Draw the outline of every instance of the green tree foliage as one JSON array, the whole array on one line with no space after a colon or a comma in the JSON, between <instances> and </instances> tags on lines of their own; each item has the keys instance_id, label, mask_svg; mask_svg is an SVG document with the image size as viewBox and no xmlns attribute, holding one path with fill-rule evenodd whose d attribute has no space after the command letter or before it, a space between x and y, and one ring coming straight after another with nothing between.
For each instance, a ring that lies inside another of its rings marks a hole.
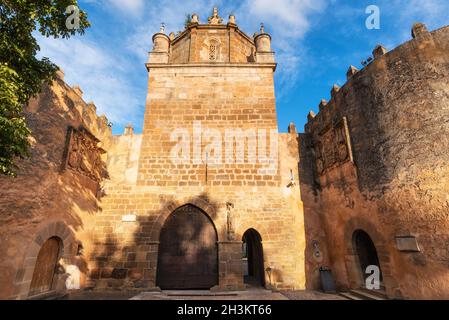
<instances>
[{"instance_id":1,"label":"green tree foliage","mask_svg":"<svg viewBox=\"0 0 449 320\"><path fill-rule=\"evenodd\" d=\"M190 24L192 20L192 18L190 14L186 14L184 25L186 29L187 29Z\"/></svg>"},{"instance_id":2,"label":"green tree foliage","mask_svg":"<svg viewBox=\"0 0 449 320\"><path fill-rule=\"evenodd\" d=\"M36 56L40 49L36 39L33 34L36 30L44 36L56 38L67 38L78 33L82 35L89 24L85 11L79 10L79 28L67 28L66 22L74 11L66 13L67 7L71 5L77 6L77 0L0 0L0 174L15 176L17 169L15 161L19 157L28 157L30 131L27 127L23 114L23 106L34 96L39 93L44 83L50 83L54 78L58 68L47 58L38 59Z\"/></svg>"}]
</instances>

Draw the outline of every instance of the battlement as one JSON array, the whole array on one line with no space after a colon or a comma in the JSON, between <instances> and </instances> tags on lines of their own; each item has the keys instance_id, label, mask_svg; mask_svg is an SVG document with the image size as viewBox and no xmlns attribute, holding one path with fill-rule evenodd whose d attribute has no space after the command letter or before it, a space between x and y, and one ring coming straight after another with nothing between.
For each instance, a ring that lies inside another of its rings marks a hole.
<instances>
[{"instance_id":1,"label":"battlement","mask_svg":"<svg viewBox=\"0 0 449 320\"><path fill-rule=\"evenodd\" d=\"M411 33L413 39L410 40L390 51L381 45L377 45L373 51L373 57L369 59L366 66L360 70L351 65L346 73L347 82L340 88L335 84L331 90L331 99L327 102L324 98L320 101L318 115L311 111L308 116L308 121L305 127L305 132L312 132L316 127L323 128L328 126L333 119L335 113L339 112L335 109L348 109L345 104L350 103L344 98L351 91L364 89L368 90L371 84L375 85L376 79L381 79L387 76L387 73L392 73L396 69L401 73L401 61L413 56L415 52L421 50L427 46L443 46L448 47L449 26L444 27L433 32L429 32L424 24L420 23L413 24ZM393 61L397 61L396 65ZM421 63L417 60L416 63Z\"/></svg>"},{"instance_id":2,"label":"battlement","mask_svg":"<svg viewBox=\"0 0 449 320\"><path fill-rule=\"evenodd\" d=\"M51 87L52 92L59 101L59 105L64 109L70 110L73 114L72 116L77 119L78 122L92 134L99 139L104 140L101 138L111 136L111 124L105 114L97 115L97 107L93 101L86 102L83 97L83 92L79 85L69 85L65 82L63 70L59 69L56 75L55 81Z\"/></svg>"},{"instance_id":3,"label":"battlement","mask_svg":"<svg viewBox=\"0 0 449 320\"><path fill-rule=\"evenodd\" d=\"M172 32L168 36L165 32L165 26L162 25L160 31L153 36L153 49L149 54L149 58L147 68L166 65L197 64L217 65L230 64L269 64L272 69L276 67L274 53L271 48L271 36L266 32L263 23L260 28L260 32L251 37L239 29L234 15L229 16L227 24L223 24L223 19L219 16L218 9L214 8L212 15L208 19L208 23L201 23L200 18L197 14L192 14L190 21L186 22L185 30L176 35Z\"/></svg>"}]
</instances>

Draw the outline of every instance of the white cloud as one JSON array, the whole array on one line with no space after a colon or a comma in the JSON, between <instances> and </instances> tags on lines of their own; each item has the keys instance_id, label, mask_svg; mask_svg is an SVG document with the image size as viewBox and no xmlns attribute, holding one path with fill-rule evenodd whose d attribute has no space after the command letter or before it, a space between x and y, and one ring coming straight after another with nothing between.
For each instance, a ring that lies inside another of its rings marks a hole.
<instances>
[{"instance_id":1,"label":"white cloud","mask_svg":"<svg viewBox=\"0 0 449 320\"><path fill-rule=\"evenodd\" d=\"M186 14L196 13L200 15L200 22L205 23L210 15L214 6L218 6L220 15L225 21L230 13L235 14L239 27L250 35L259 30L260 23L264 22L266 29L273 37L273 48L276 52L276 59L279 64L277 73L278 79L285 89L293 84L296 79L302 64L305 51L300 41L311 28L311 15L324 11L326 4L325 0L278 0L274 2L270 0L245 0L237 4L226 2L209 0L201 1L187 0L177 4L167 0L162 0L156 5L147 7L145 14L145 23L136 28L136 32L128 38L128 48L137 54L140 59L146 59L147 53L152 48L151 39L152 33L158 32L161 21L165 23L167 33L182 30Z\"/></svg>"},{"instance_id":2,"label":"white cloud","mask_svg":"<svg viewBox=\"0 0 449 320\"><path fill-rule=\"evenodd\" d=\"M129 12L135 14L141 13L144 7L144 0L110 0L107 2L109 2L113 5L119 10L124 10L125 12Z\"/></svg>"},{"instance_id":3,"label":"white cloud","mask_svg":"<svg viewBox=\"0 0 449 320\"><path fill-rule=\"evenodd\" d=\"M311 20L313 15L323 12L326 7L326 0L278 0L275 2L268 0L246 0L238 10L246 27L249 23L254 29L259 23L264 22L266 31L272 35L272 45L275 52L276 50L276 59L279 65L277 73L278 78L278 82L282 87L284 91L277 95L280 96L294 85L300 74L305 63L306 57L304 56L307 52L301 41L310 30L312 26Z\"/></svg>"},{"instance_id":4,"label":"white cloud","mask_svg":"<svg viewBox=\"0 0 449 320\"><path fill-rule=\"evenodd\" d=\"M95 4L96 10L105 14L105 27L94 23L95 34L100 36L104 34L104 38L95 37L89 29L87 35L81 38L75 37L68 40L58 40L39 37L39 42L42 50L41 55L47 56L65 71L66 81L70 84L80 84L86 101L94 101L100 113L105 113L110 120L119 127L131 122L138 126L142 124L145 101L146 77L136 78L135 73L143 70L143 65L152 46L151 39L152 35L159 30L161 21L165 23L167 32L183 30L186 14L196 13L200 15L201 22L205 24L214 6L218 6L220 15L226 21L229 14L236 14L238 26L250 35L259 30L259 22L264 22L267 30L273 37L273 48L276 52L279 65L277 73L278 81L286 92L286 86L294 84L303 62L303 56L306 52L300 41L311 28L311 15L324 9L326 0L278 0L275 4L267 0L245 0L241 2L232 2L221 0L188 0L175 2L170 0L153 1L133 0L85 0L81 2ZM120 40L114 39L112 43L113 50L107 50L111 45L106 42L113 35L107 35L108 29L117 20L121 21L117 28L124 32ZM111 16L111 10L117 13Z\"/></svg>"},{"instance_id":5,"label":"white cloud","mask_svg":"<svg viewBox=\"0 0 449 320\"><path fill-rule=\"evenodd\" d=\"M289 27L278 30L296 37L301 37L308 31L310 24L308 15L311 13L322 10L324 7L324 2L321 0L278 0L275 4L270 0L254 0L252 1L246 1L245 9L252 15L260 19L264 19L276 28L279 27Z\"/></svg>"},{"instance_id":6,"label":"white cloud","mask_svg":"<svg viewBox=\"0 0 449 320\"><path fill-rule=\"evenodd\" d=\"M79 2L92 3L96 4L104 9L111 10L119 14L124 15L131 15L134 17L141 16L144 10L145 6L145 0L82 0Z\"/></svg>"},{"instance_id":7,"label":"white cloud","mask_svg":"<svg viewBox=\"0 0 449 320\"><path fill-rule=\"evenodd\" d=\"M65 81L70 85L79 84L84 93L83 97L86 102L93 101L96 105L99 114L105 113L109 120L116 124L125 125L129 122L140 122L140 110L145 102L137 99L134 91L134 87L124 65L127 61L122 61L101 49L97 44L77 38L73 38L68 40L56 39L52 39L38 36L38 38L41 49L40 55L48 57L65 71Z\"/></svg>"}]
</instances>

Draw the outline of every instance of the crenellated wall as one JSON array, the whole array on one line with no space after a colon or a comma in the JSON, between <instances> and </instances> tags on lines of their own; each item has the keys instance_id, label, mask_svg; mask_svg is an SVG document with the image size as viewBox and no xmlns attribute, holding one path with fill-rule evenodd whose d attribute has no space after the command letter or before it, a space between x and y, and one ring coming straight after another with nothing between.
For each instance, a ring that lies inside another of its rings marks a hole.
<instances>
[{"instance_id":1,"label":"crenellated wall","mask_svg":"<svg viewBox=\"0 0 449 320\"><path fill-rule=\"evenodd\" d=\"M376 247L387 293L391 297L422 298L449 298L449 253L447 246L449 235L449 136L449 26L430 33L420 23L413 27L414 39L387 53L384 47L379 46L373 51L374 61L360 71L351 66L348 72L348 82L341 88L333 87L330 101L320 103L320 111L316 116L311 112L305 128L308 142L307 151L313 161L314 182L310 178L304 188L316 194L309 202L319 201L320 206L310 210L318 210L324 223L332 268L340 288L357 288L363 283L358 257L353 241L353 232L360 228L369 234ZM404 236L408 247L403 249Z\"/></svg>"},{"instance_id":2,"label":"crenellated wall","mask_svg":"<svg viewBox=\"0 0 449 320\"><path fill-rule=\"evenodd\" d=\"M25 107L25 118L32 133L31 138L30 158L18 160L19 171L16 178L0 176L1 193L0 198L0 251L2 255L0 262L0 299L25 299L30 297L30 285L36 270L37 257L46 240L52 237L57 238L61 247L59 252L61 268L53 280L51 292L65 292L66 284L70 287L84 286L88 268L85 254L89 252L93 219L100 207L101 189L102 181L107 175L103 161L104 153L111 136L111 130L105 116L97 117L95 104L84 102L79 87L69 87L63 80L63 75L60 71L58 78L49 86L45 86L40 94Z\"/></svg>"},{"instance_id":3,"label":"crenellated wall","mask_svg":"<svg viewBox=\"0 0 449 320\"><path fill-rule=\"evenodd\" d=\"M153 37L154 46L147 64L149 83L143 134L135 134L130 124L122 135L113 136L107 118L97 116L95 104L84 102L79 86L68 87L60 71L57 79L25 107L25 118L31 130L31 158L18 160L18 177L0 177L0 295L0 299L41 298L79 288L143 291L158 290L158 275L162 250L179 245L160 235L173 214L190 214L183 222L196 221L189 228L180 223L168 231L184 236L185 253L170 255L171 261L192 262L194 279L201 280L202 258L207 257L217 268L203 273L216 277L212 290L242 290L252 285L284 290L321 289L320 268L330 266L339 290L357 289L364 286L362 245L357 235L363 230L373 242L382 274L381 289L391 298L449 298L449 82L449 26L429 33L423 24L414 24L410 41L389 52L379 44L373 51L374 59L361 70L350 66L344 87L332 86L330 100L320 102L318 115L310 112L304 133L298 134L294 125L290 125L287 133L278 133L274 84L275 61L270 37L263 28L252 39L239 30L233 15L225 26L215 8L208 24L201 24L195 14L183 34L166 36L163 29ZM252 234L253 248L260 246L256 283L245 281L242 243L248 231ZM37 270L40 277L53 276L50 291L33 287ZM50 260L51 246L59 246L57 267L44 269L41 262ZM226 132L230 129L242 130L243 136L226 142ZM178 279L180 288L194 287L196 283ZM229 158L238 156L238 145L243 146L244 159ZM277 154L266 162L249 149L260 155Z\"/></svg>"}]
</instances>

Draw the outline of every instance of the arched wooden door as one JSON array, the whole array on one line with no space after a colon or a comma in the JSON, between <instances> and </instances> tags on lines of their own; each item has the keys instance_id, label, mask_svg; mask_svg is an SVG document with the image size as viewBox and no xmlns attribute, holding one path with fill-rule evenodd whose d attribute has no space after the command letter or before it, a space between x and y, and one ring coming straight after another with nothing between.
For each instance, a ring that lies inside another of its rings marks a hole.
<instances>
[{"instance_id":1,"label":"arched wooden door","mask_svg":"<svg viewBox=\"0 0 449 320\"><path fill-rule=\"evenodd\" d=\"M167 219L161 231L158 258L157 277L156 281L158 286L162 289L209 289L218 284L218 265L217 234L213 223L205 213L195 206L187 205L176 209Z\"/></svg>"},{"instance_id":2,"label":"arched wooden door","mask_svg":"<svg viewBox=\"0 0 449 320\"><path fill-rule=\"evenodd\" d=\"M39 252L34 270L32 279L30 287L29 295L31 296L47 292L52 290L58 261L62 245L60 239L56 237L52 237L47 240L42 246Z\"/></svg>"},{"instance_id":3,"label":"arched wooden door","mask_svg":"<svg viewBox=\"0 0 449 320\"><path fill-rule=\"evenodd\" d=\"M373 265L378 266L380 271L380 281L382 281L382 274L376 248L371 238L365 231L361 230L356 230L353 235L353 242L359 261L364 281L371 274L367 274L366 271L368 266Z\"/></svg>"}]
</instances>

